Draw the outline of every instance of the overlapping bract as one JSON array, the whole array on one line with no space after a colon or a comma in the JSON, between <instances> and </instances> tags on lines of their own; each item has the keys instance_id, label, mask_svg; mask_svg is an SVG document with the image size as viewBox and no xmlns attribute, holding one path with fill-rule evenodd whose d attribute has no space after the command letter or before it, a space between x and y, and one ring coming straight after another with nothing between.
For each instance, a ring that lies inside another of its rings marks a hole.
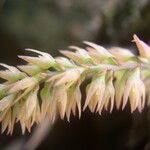
<instances>
[{"instance_id":1,"label":"overlapping bract","mask_svg":"<svg viewBox=\"0 0 150 150\"><path fill-rule=\"evenodd\" d=\"M40 123L47 115L52 123L53 123L59 114L62 120L66 117L69 122L71 113L75 116L77 112L80 119L82 110L85 110L88 106L91 112L98 112L100 115L104 109L107 110L112 111L115 105L117 109L124 109L128 102L129 101L131 108L131 113L137 109L141 112L144 107L146 94L148 97L148 104L150 104L150 96L149 92L150 84L150 47L142 41L134 34L134 41L136 44L140 54L139 56L135 56L130 50L117 47L113 47L108 50L101 46L90 42L83 42L87 45L86 49L81 48L74 46L69 47L76 51L71 51L65 50L60 52L67 57L60 57L54 58L49 54L31 49L26 50L39 54L39 57L23 56L18 56L27 62L27 65L25 65L14 67L3 64L0 65L6 68L7 70L0 71L0 77L7 81L0 85L0 120L2 123L2 133L7 129L7 133L12 134L15 122L20 122L23 134L27 128L29 132L34 123ZM80 87L84 80L88 79L91 78L91 79L86 88L86 96L83 108L81 106L81 101L82 97Z\"/></svg>"}]
</instances>

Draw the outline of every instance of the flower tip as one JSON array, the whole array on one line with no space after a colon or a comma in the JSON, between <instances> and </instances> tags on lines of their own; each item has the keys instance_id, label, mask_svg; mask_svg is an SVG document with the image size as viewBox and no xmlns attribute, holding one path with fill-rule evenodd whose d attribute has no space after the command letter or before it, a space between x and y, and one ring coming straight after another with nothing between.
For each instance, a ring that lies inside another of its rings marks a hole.
<instances>
[{"instance_id":1,"label":"flower tip","mask_svg":"<svg viewBox=\"0 0 150 150\"><path fill-rule=\"evenodd\" d=\"M71 49L77 49L79 47L72 45L68 47Z\"/></svg>"},{"instance_id":2,"label":"flower tip","mask_svg":"<svg viewBox=\"0 0 150 150\"><path fill-rule=\"evenodd\" d=\"M101 116L102 116L102 112L100 111L97 113Z\"/></svg>"},{"instance_id":3,"label":"flower tip","mask_svg":"<svg viewBox=\"0 0 150 150\"><path fill-rule=\"evenodd\" d=\"M30 48L25 48L22 50L30 51L32 49Z\"/></svg>"},{"instance_id":4,"label":"flower tip","mask_svg":"<svg viewBox=\"0 0 150 150\"><path fill-rule=\"evenodd\" d=\"M131 107L131 112L132 114L135 110L136 109L132 109Z\"/></svg>"},{"instance_id":5,"label":"flower tip","mask_svg":"<svg viewBox=\"0 0 150 150\"><path fill-rule=\"evenodd\" d=\"M149 45L148 45L141 40L140 40L136 34L134 34L133 37L133 42L135 42L141 56L144 57L148 58L149 60L150 56L150 49Z\"/></svg>"},{"instance_id":6,"label":"flower tip","mask_svg":"<svg viewBox=\"0 0 150 150\"><path fill-rule=\"evenodd\" d=\"M81 118L81 114L80 112L78 116L79 118L80 120Z\"/></svg>"},{"instance_id":7,"label":"flower tip","mask_svg":"<svg viewBox=\"0 0 150 150\"><path fill-rule=\"evenodd\" d=\"M16 68L9 65L2 63L0 63L0 66L7 68L9 70L14 71L14 68ZM13 68L13 69L12 70L12 68Z\"/></svg>"},{"instance_id":8,"label":"flower tip","mask_svg":"<svg viewBox=\"0 0 150 150\"><path fill-rule=\"evenodd\" d=\"M144 108L143 107L139 107L141 108L138 108L139 113L143 113L142 112Z\"/></svg>"},{"instance_id":9,"label":"flower tip","mask_svg":"<svg viewBox=\"0 0 150 150\"><path fill-rule=\"evenodd\" d=\"M38 50L36 50L29 48L24 48L25 51L36 52L38 52Z\"/></svg>"},{"instance_id":10,"label":"flower tip","mask_svg":"<svg viewBox=\"0 0 150 150\"><path fill-rule=\"evenodd\" d=\"M63 121L64 120L65 114L64 113L60 113L60 117Z\"/></svg>"},{"instance_id":11,"label":"flower tip","mask_svg":"<svg viewBox=\"0 0 150 150\"><path fill-rule=\"evenodd\" d=\"M135 33L133 36L134 39L139 39L137 35Z\"/></svg>"},{"instance_id":12,"label":"flower tip","mask_svg":"<svg viewBox=\"0 0 150 150\"><path fill-rule=\"evenodd\" d=\"M85 111L85 109L86 109L88 105L85 103L85 105L83 107L83 111Z\"/></svg>"},{"instance_id":13,"label":"flower tip","mask_svg":"<svg viewBox=\"0 0 150 150\"><path fill-rule=\"evenodd\" d=\"M136 109L136 107L131 107L131 113L133 113Z\"/></svg>"},{"instance_id":14,"label":"flower tip","mask_svg":"<svg viewBox=\"0 0 150 150\"><path fill-rule=\"evenodd\" d=\"M88 41L83 41L84 44L92 43Z\"/></svg>"},{"instance_id":15,"label":"flower tip","mask_svg":"<svg viewBox=\"0 0 150 150\"><path fill-rule=\"evenodd\" d=\"M135 43L140 41L139 37L135 34L134 33L132 42L136 42Z\"/></svg>"},{"instance_id":16,"label":"flower tip","mask_svg":"<svg viewBox=\"0 0 150 150\"><path fill-rule=\"evenodd\" d=\"M67 117L67 120L70 124L70 117L71 116Z\"/></svg>"},{"instance_id":17,"label":"flower tip","mask_svg":"<svg viewBox=\"0 0 150 150\"><path fill-rule=\"evenodd\" d=\"M142 110L139 110L139 113L142 113Z\"/></svg>"},{"instance_id":18,"label":"flower tip","mask_svg":"<svg viewBox=\"0 0 150 150\"><path fill-rule=\"evenodd\" d=\"M60 53L64 55L66 54L67 50L59 50Z\"/></svg>"},{"instance_id":19,"label":"flower tip","mask_svg":"<svg viewBox=\"0 0 150 150\"><path fill-rule=\"evenodd\" d=\"M84 105L83 110L84 111L85 111L86 107Z\"/></svg>"},{"instance_id":20,"label":"flower tip","mask_svg":"<svg viewBox=\"0 0 150 150\"><path fill-rule=\"evenodd\" d=\"M120 106L116 106L116 109L119 110L120 110Z\"/></svg>"},{"instance_id":21,"label":"flower tip","mask_svg":"<svg viewBox=\"0 0 150 150\"><path fill-rule=\"evenodd\" d=\"M89 41L83 41L83 43L91 47L96 48L98 46L94 43Z\"/></svg>"},{"instance_id":22,"label":"flower tip","mask_svg":"<svg viewBox=\"0 0 150 150\"><path fill-rule=\"evenodd\" d=\"M113 109L112 107L109 112L110 113L112 113Z\"/></svg>"},{"instance_id":23,"label":"flower tip","mask_svg":"<svg viewBox=\"0 0 150 150\"><path fill-rule=\"evenodd\" d=\"M125 104L123 104L122 108L122 112L125 108Z\"/></svg>"},{"instance_id":24,"label":"flower tip","mask_svg":"<svg viewBox=\"0 0 150 150\"><path fill-rule=\"evenodd\" d=\"M21 55L17 55L18 57L19 58L24 59L25 56Z\"/></svg>"},{"instance_id":25,"label":"flower tip","mask_svg":"<svg viewBox=\"0 0 150 150\"><path fill-rule=\"evenodd\" d=\"M5 64L4 63L0 63L0 66L5 66Z\"/></svg>"}]
</instances>

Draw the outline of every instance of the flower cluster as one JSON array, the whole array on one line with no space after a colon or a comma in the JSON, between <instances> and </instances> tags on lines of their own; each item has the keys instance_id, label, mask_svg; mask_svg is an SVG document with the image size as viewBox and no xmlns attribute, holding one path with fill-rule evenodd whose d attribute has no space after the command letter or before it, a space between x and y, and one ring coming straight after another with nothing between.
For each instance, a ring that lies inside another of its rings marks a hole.
<instances>
[{"instance_id":1,"label":"flower cluster","mask_svg":"<svg viewBox=\"0 0 150 150\"><path fill-rule=\"evenodd\" d=\"M2 124L2 133L7 129L7 134L12 134L15 122L19 122L22 129L22 133L25 133L26 128L29 132L34 123L40 123L47 115L52 123L59 114L62 120L66 117L69 122L71 114L81 116L81 112L85 110L88 106L91 112L97 112L101 114L103 110L112 111L114 107L124 109L128 102L129 101L131 108L131 113L137 109L141 112L145 104L145 97L148 96L147 104L150 105L150 95L149 91L150 85L150 47L142 41L135 35L133 37L139 51L139 55L137 56L133 54L130 50L118 47L114 47L107 49L99 45L85 41L86 47L85 49L74 46L69 47L75 51L63 50L59 51L66 57L59 57L53 58L50 54L31 49L27 49L28 51L37 53L39 57L23 56L18 56L27 62L27 64L15 67L4 64L0 64L7 69L0 71L0 78L2 78L6 81L0 85L0 120ZM90 83L86 86L86 97L83 109L81 106L81 96L80 86L86 79L90 79Z\"/></svg>"}]
</instances>

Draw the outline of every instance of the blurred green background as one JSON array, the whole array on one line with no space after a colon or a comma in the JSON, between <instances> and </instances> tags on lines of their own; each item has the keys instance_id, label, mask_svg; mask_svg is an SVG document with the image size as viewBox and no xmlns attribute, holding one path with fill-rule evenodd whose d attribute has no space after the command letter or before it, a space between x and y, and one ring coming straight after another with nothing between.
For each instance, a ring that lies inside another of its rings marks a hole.
<instances>
[{"instance_id":1,"label":"blurred green background","mask_svg":"<svg viewBox=\"0 0 150 150\"><path fill-rule=\"evenodd\" d=\"M150 42L150 0L0 0L0 61L8 64L15 65L21 63L17 56L19 54L27 54L24 50L24 48L32 48L51 53L55 56L59 55L58 50L65 49L70 45L82 45L82 41L85 40L92 41L107 47L112 46L120 46L134 48L134 46L131 42L134 32L146 42ZM38 148L40 150L89 150L87 149L96 150L105 150L110 149L118 150L143 149L148 150L150 149L149 138L150 130L149 123L149 111L146 107L142 115L136 112L131 115L130 111L127 107L125 111L115 111L114 109L113 114L105 113L101 116L96 114L92 114L87 110L82 116L80 120L76 118L72 117L71 122L57 120L48 136ZM15 150L21 150L24 142L31 135L27 133L25 136L21 136L20 127L16 125L16 128L13 136L6 136L5 133L0 136L0 149Z\"/></svg>"}]
</instances>

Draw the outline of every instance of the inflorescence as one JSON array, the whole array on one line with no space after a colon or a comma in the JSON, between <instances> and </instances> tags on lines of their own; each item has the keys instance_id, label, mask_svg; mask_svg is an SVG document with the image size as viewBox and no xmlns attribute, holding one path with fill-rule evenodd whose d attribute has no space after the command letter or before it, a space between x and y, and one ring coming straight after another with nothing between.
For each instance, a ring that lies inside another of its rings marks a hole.
<instances>
[{"instance_id":1,"label":"inflorescence","mask_svg":"<svg viewBox=\"0 0 150 150\"><path fill-rule=\"evenodd\" d=\"M71 112L74 116L78 112L79 119L81 116L81 112L85 110L88 106L91 112L97 112L100 114L105 109L111 112L115 105L117 109L124 109L129 100L132 113L137 109L141 112L145 104L145 99L147 95L147 103L149 106L150 100L150 47L142 41L135 35L133 37L139 51L139 55L137 56L133 54L130 50L118 47L113 47L108 50L101 46L90 42L84 42L87 46L85 49L71 45L70 49L74 49L75 51L61 50L60 52L67 57L59 57L53 58L50 54L31 49L25 49L40 55L38 57L24 56L18 56L27 62L27 64L15 67L0 63L0 65L8 69L0 71L0 77L7 81L1 84L0 85L0 120L2 124L2 133L7 129L7 134L12 134L15 122L20 122L22 133L25 133L26 128L30 132L31 127L35 123L39 124L47 115L52 123L54 122L58 114L59 114L62 120L65 116L69 122ZM80 90L80 86L86 79L90 79L90 83L86 86L86 99L83 108L81 106L81 99L82 95Z\"/></svg>"}]
</instances>

